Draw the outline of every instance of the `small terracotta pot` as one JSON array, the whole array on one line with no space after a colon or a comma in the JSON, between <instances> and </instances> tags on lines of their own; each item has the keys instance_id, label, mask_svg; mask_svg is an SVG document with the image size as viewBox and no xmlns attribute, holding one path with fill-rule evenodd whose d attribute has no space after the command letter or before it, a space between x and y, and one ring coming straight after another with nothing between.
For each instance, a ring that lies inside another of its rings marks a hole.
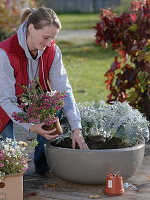
<instances>
[{"instance_id":1,"label":"small terracotta pot","mask_svg":"<svg viewBox=\"0 0 150 200\"><path fill-rule=\"evenodd\" d=\"M122 176L121 176L117 174L109 174L108 176L107 174L106 181L106 187L105 185L104 193L110 196L116 196L123 195L124 193L123 180Z\"/></svg>"},{"instance_id":2,"label":"small terracotta pot","mask_svg":"<svg viewBox=\"0 0 150 200\"><path fill-rule=\"evenodd\" d=\"M55 122L53 122L55 123L49 126L45 125L44 125L41 127L45 130L53 130L55 127L56 129L57 130L50 135L54 135L59 134L59 135L63 133L63 131L60 124L59 119Z\"/></svg>"}]
</instances>

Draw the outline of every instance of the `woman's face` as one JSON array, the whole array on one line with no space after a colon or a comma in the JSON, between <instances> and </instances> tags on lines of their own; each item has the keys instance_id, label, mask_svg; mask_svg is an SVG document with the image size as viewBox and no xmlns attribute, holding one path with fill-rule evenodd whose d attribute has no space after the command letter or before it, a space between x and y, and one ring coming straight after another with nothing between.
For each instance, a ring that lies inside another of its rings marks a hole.
<instances>
[{"instance_id":1,"label":"woman's face","mask_svg":"<svg viewBox=\"0 0 150 200\"><path fill-rule=\"evenodd\" d=\"M56 37L59 31L59 29L55 26L53 25L49 26L45 26L41 29L35 29L33 24L29 24L28 28L29 34L27 36L27 42L29 49L29 50L33 51L31 50L37 49L43 51L46 47L51 45L51 41ZM28 39L29 36L29 41Z\"/></svg>"}]
</instances>

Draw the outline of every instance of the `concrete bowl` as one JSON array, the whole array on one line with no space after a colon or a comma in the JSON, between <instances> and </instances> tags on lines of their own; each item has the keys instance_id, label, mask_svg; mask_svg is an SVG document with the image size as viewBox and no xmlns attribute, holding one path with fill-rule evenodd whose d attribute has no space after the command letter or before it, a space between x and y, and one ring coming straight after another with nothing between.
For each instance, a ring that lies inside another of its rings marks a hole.
<instances>
[{"instance_id":1,"label":"concrete bowl","mask_svg":"<svg viewBox=\"0 0 150 200\"><path fill-rule=\"evenodd\" d=\"M104 184L106 179L106 176L111 173L116 173L122 175L124 181L125 180L133 176L140 167L144 156L145 143L132 147L127 148L115 149L93 150L86 150L74 149L64 148L53 146L49 143L45 145L45 151L48 164L50 168L54 175L66 181L74 183L91 185L95 185Z\"/></svg>"}]
</instances>

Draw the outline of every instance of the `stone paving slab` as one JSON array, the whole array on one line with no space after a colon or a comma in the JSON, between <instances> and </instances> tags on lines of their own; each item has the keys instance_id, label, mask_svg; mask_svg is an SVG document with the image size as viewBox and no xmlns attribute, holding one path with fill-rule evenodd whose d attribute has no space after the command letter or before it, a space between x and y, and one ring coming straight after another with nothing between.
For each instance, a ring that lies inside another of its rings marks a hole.
<instances>
[{"instance_id":1,"label":"stone paving slab","mask_svg":"<svg viewBox=\"0 0 150 200\"><path fill-rule=\"evenodd\" d=\"M29 174L27 173L24 177L24 200L28 200L41 199L45 200L49 199L56 200L91 200L90 195L97 195L100 197L96 199L107 199L111 198L113 200L120 200L118 199L127 200L131 199L144 200L149 200L150 198L150 185L146 187L143 187L140 191L136 191L132 188L131 187L125 190L125 194L122 196L115 197L111 197L104 195L103 191L105 186L104 185L94 186L80 185L67 182L64 181L54 176L50 177L52 178L46 178L42 176L38 176L32 172ZM145 156L141 167L137 174L128 180L129 183L136 184L140 185L140 184L148 182L150 183L149 177L150 173L149 167L150 161L150 155L146 156Z\"/></svg>"},{"instance_id":2,"label":"stone paving slab","mask_svg":"<svg viewBox=\"0 0 150 200\"><path fill-rule=\"evenodd\" d=\"M53 175L49 178L39 175L34 172L34 168L33 159L29 164L29 168L28 172L24 175L24 200L90 200L92 199L90 195L96 195L100 197L95 199L100 200L104 199L121 200L150 200L150 185L148 186L143 187L140 191L136 191L132 188L131 187L125 190L125 192L123 196L117 196L113 197L107 196L103 193L104 189L104 185L95 186L81 185L71 183L61 180ZM149 143L147 144L146 145L145 154L141 167L138 171L133 177L128 180L129 183L139 185L145 183L150 183L150 178L149 180L150 172L150 143ZM30 138L36 138L36 134L28 133L23 130L23 129L16 126L15 131L17 140L21 140L25 141ZM33 150L30 155L31 158L33 158Z\"/></svg>"}]
</instances>

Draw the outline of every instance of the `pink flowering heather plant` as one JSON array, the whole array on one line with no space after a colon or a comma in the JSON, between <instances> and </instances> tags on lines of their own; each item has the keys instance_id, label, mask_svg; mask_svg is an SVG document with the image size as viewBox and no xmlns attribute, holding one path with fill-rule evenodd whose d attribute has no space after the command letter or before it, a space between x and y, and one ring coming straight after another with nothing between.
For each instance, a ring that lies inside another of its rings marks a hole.
<instances>
[{"instance_id":1,"label":"pink flowering heather plant","mask_svg":"<svg viewBox=\"0 0 150 200\"><path fill-rule=\"evenodd\" d=\"M16 121L27 123L44 123L49 126L50 125L55 124L53 123L57 121L57 117L56 115L59 110L63 108L64 104L64 99L66 95L64 92L54 91L48 92L44 92L40 84L37 80L33 80L29 82L29 87L25 86L23 86L24 90L25 90L24 94L20 96L21 104L17 106L22 109L22 112L15 112L14 111L13 116Z\"/></svg>"},{"instance_id":2,"label":"pink flowering heather plant","mask_svg":"<svg viewBox=\"0 0 150 200\"><path fill-rule=\"evenodd\" d=\"M7 175L19 173L23 173L27 171L28 167L28 153L30 148L34 148L37 144L37 141L35 140L31 141L29 146L27 143L21 141L17 142L15 140L15 142L11 139L10 138L6 138L6 139L1 141L0 144L0 181L2 180L5 175Z\"/></svg>"}]
</instances>

